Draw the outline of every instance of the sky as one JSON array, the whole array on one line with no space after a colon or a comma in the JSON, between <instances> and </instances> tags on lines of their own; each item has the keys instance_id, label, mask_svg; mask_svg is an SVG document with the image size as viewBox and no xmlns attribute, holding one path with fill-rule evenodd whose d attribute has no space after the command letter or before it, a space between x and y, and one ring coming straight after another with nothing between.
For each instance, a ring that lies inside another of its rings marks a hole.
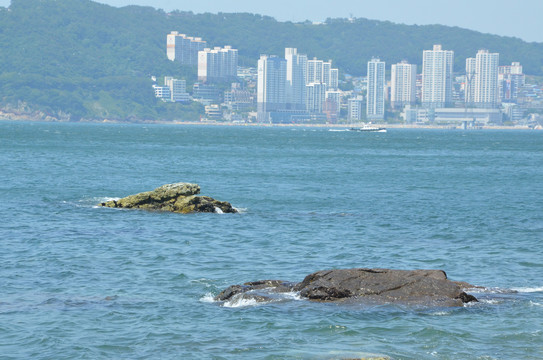
<instances>
[{"instance_id":1,"label":"sky","mask_svg":"<svg viewBox=\"0 0 543 360\"><path fill-rule=\"evenodd\" d=\"M191 11L195 13L212 12L247 12L271 16L281 21L292 21L296 22L308 20L318 22L323 21L327 18L344 18L355 17L389 21L397 23L422 25L437 24L460 27L497 35L517 37L527 41L543 42L543 0L456 0L305 0L277 0L269 1L245 0L96 0L98 2L117 7L132 5L150 6L168 11L174 10ZM10 0L0 0L0 6L9 6Z\"/></svg>"}]
</instances>

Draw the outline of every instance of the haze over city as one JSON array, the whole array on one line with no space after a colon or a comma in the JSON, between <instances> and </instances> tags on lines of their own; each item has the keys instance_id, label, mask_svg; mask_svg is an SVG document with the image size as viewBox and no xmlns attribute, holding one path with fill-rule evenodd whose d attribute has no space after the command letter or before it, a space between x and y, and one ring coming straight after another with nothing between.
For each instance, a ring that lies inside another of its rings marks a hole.
<instances>
[{"instance_id":1,"label":"haze over city","mask_svg":"<svg viewBox=\"0 0 543 360\"><path fill-rule=\"evenodd\" d=\"M540 14L543 14L543 0L524 0L514 4L506 0L481 0L477 1L459 0L453 2L445 0L419 0L408 2L397 0L387 0L378 2L350 0L338 0L331 3L325 0L299 1L278 0L273 2L258 2L247 0L228 1L224 0L202 0L197 2L182 0L100 0L98 2L118 7L130 5L150 6L168 11L176 10L191 11L198 13L209 12L213 13L224 12L247 12L271 16L281 21L323 21L327 18L343 18L356 17L418 25L437 24L460 27L503 36L518 37L526 41L543 42L543 34ZM9 6L10 0L0 0L0 6Z\"/></svg>"}]
</instances>

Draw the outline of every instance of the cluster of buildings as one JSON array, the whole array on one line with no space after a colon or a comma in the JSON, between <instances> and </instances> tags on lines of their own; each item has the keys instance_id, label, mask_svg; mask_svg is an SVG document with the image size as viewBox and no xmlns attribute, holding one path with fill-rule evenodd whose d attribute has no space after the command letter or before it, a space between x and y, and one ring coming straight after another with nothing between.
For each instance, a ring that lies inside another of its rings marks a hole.
<instances>
[{"instance_id":1,"label":"cluster of buildings","mask_svg":"<svg viewBox=\"0 0 543 360\"><path fill-rule=\"evenodd\" d=\"M198 52L203 50L207 47L207 42L198 37L190 37L184 34L180 34L176 30L167 35L167 56L170 61L177 61L185 65L198 65Z\"/></svg>"},{"instance_id":2,"label":"cluster of buildings","mask_svg":"<svg viewBox=\"0 0 543 360\"><path fill-rule=\"evenodd\" d=\"M153 85L155 96L165 102L189 102L191 99L189 95L186 90L186 80L175 79L172 77L165 76L164 79L164 86Z\"/></svg>"},{"instance_id":3,"label":"cluster of buildings","mask_svg":"<svg viewBox=\"0 0 543 360\"><path fill-rule=\"evenodd\" d=\"M198 37L190 37L185 34L180 34L176 31L172 31L167 37L167 56L169 60L178 62L183 65L198 66L198 79L204 82L224 82L237 79L238 57L238 50L234 49L230 46L209 48L207 46L207 42Z\"/></svg>"},{"instance_id":4,"label":"cluster of buildings","mask_svg":"<svg viewBox=\"0 0 543 360\"><path fill-rule=\"evenodd\" d=\"M332 68L332 60L326 61L316 59L308 60L307 55L298 53L296 48L285 48L285 57L262 55L258 61L257 72L257 122L263 122L282 123L316 121L324 118L332 121L338 118L340 113L340 93L338 89L338 81L339 73L337 68Z\"/></svg>"},{"instance_id":5,"label":"cluster of buildings","mask_svg":"<svg viewBox=\"0 0 543 360\"><path fill-rule=\"evenodd\" d=\"M376 57L367 62L367 76L360 81L360 86L353 91L343 91L339 89L339 69L332 67L332 60L325 61L302 54L295 48L285 48L284 56L261 55L256 69L238 67L238 50L228 46L210 48L202 38L188 36L172 31L167 37L167 55L170 60L197 67L198 82L194 84L192 95L187 94L185 81L166 77L163 86L154 85L155 95L165 101L180 102L199 101L206 105L206 118L247 121L247 113L256 121L266 123L283 123L384 121L389 113L393 113L395 117L401 116L406 123L452 123L467 126L490 123L502 123L504 113L507 119L514 121L524 118L524 107L519 100L525 88L525 76L521 65L517 61L508 66L499 66L499 54L480 49L474 57L466 59L465 74L458 76L453 73L454 52L435 44L431 50L423 50L422 67L420 74L416 65L404 61L391 65L389 73L385 62ZM234 114L245 113L245 119Z\"/></svg>"},{"instance_id":6,"label":"cluster of buildings","mask_svg":"<svg viewBox=\"0 0 543 360\"><path fill-rule=\"evenodd\" d=\"M390 100L391 109L402 109L404 121L426 123L430 122L449 123L459 123L463 125L470 125L502 122L502 102L511 102L507 109L514 109L518 93L526 81L520 63L514 63L510 66L499 66L499 54L480 49L475 57L466 59L466 73L457 80L453 75L454 51L442 49L441 45L434 45L433 50L423 50L422 74L417 75L417 66L404 61L391 66L391 78L388 84L385 79L385 63L376 58L368 62L367 78L366 119L385 120L385 101ZM523 115L518 113L509 113L513 118ZM455 89L455 84L460 84L459 88Z\"/></svg>"}]
</instances>

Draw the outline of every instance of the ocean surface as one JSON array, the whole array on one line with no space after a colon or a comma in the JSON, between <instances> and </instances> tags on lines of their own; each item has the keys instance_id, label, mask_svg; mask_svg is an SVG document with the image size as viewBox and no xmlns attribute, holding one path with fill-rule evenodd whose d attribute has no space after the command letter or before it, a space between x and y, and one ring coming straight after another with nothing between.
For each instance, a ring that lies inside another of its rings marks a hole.
<instances>
[{"instance_id":1,"label":"ocean surface","mask_svg":"<svg viewBox=\"0 0 543 360\"><path fill-rule=\"evenodd\" d=\"M543 132L531 131L390 130L386 133L362 133L318 128L87 124L0 122L0 359L342 359L377 355L395 359L543 359ZM292 292L269 303L215 302L212 297L231 284L266 279L301 281L306 275L319 270L357 267L408 269L444 269L450 278L485 287L472 293L481 301L459 308L422 308L393 305L367 306L312 303ZM231 202L242 213L183 215L96 207L101 201L149 190L173 182L198 182L204 195Z\"/></svg>"}]
</instances>

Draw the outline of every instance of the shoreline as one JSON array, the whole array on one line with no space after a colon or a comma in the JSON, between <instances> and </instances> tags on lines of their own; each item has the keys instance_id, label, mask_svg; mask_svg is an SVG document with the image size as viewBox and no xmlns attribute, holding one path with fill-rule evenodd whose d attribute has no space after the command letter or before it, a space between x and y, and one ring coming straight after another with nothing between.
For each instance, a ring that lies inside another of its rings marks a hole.
<instances>
[{"instance_id":1,"label":"shoreline","mask_svg":"<svg viewBox=\"0 0 543 360\"><path fill-rule=\"evenodd\" d=\"M159 120L139 121L135 122L105 119L103 120L84 120L70 123L94 124L146 124L151 125L155 124L160 125L185 125L224 126L235 126L274 127L315 128L337 128L346 129L364 124L277 124L255 123L240 123L209 121L171 121ZM418 129L441 130L543 130L543 128L533 128L523 125L507 126L503 125L485 126L474 128L463 129L458 126L446 125L402 124L372 124L372 125L389 129ZM14 119L0 118L0 122L28 122L51 123L69 123L69 121L41 120L24 118Z\"/></svg>"}]
</instances>

